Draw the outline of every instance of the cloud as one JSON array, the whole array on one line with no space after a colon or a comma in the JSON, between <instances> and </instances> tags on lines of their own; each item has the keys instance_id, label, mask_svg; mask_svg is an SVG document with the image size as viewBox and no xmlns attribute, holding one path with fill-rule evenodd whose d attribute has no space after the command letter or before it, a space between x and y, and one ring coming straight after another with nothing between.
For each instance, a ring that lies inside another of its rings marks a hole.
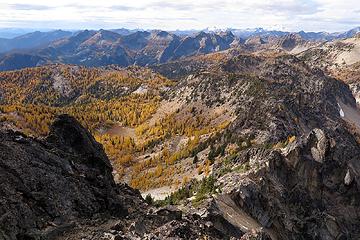
<instances>
[{"instance_id":1,"label":"cloud","mask_svg":"<svg viewBox=\"0 0 360 240\"><path fill-rule=\"evenodd\" d=\"M54 8L46 5L27 4L8 4L8 6L10 9L17 10L38 10L36 11L43 10L47 10L52 9Z\"/></svg>"},{"instance_id":2,"label":"cloud","mask_svg":"<svg viewBox=\"0 0 360 240\"><path fill-rule=\"evenodd\" d=\"M11 5L9 0L0 0L0 27L13 27L34 26L39 28L52 25L57 28L63 28L67 26L79 28L93 28L120 27L149 29L154 28L167 30L182 29L202 29L207 27L230 28L250 28L259 27L292 31L304 30L309 31L337 31L346 30L360 24L360 11L358 7L358 0L348 0L344 1L334 0L196 0L138 0L134 1L116 0L79 0L75 1L71 0L52 1L46 0L11 0Z\"/></svg>"},{"instance_id":3,"label":"cloud","mask_svg":"<svg viewBox=\"0 0 360 240\"><path fill-rule=\"evenodd\" d=\"M356 26L360 26L360 19L341 19L336 22L339 24L349 25Z\"/></svg>"},{"instance_id":4,"label":"cloud","mask_svg":"<svg viewBox=\"0 0 360 240\"><path fill-rule=\"evenodd\" d=\"M163 17L164 18L160 17L156 17L158 18L137 18L133 20L145 20L149 21L147 20L163 21L198 21L198 19L193 17L167 17L169 18Z\"/></svg>"},{"instance_id":5,"label":"cloud","mask_svg":"<svg viewBox=\"0 0 360 240\"><path fill-rule=\"evenodd\" d=\"M159 2L154 2L147 5L147 8L166 9L173 9L179 11L189 11L195 8L197 6L191 3L181 3L177 2L161 1L157 1Z\"/></svg>"},{"instance_id":6,"label":"cloud","mask_svg":"<svg viewBox=\"0 0 360 240\"><path fill-rule=\"evenodd\" d=\"M107 8L111 10L126 11L140 11L146 9L143 7L136 7L121 5L113 5Z\"/></svg>"},{"instance_id":7,"label":"cloud","mask_svg":"<svg viewBox=\"0 0 360 240\"><path fill-rule=\"evenodd\" d=\"M182 11L189 11L193 10L196 6L195 4L170 2L168 1L159 1L155 2L151 2L143 5L144 6L137 7L125 5L113 5L107 8L112 10L129 11L134 11L155 10L161 10L165 11L171 9L169 10Z\"/></svg>"},{"instance_id":8,"label":"cloud","mask_svg":"<svg viewBox=\"0 0 360 240\"><path fill-rule=\"evenodd\" d=\"M295 15L311 15L321 11L321 5L317 2L310 0L274 0L270 1L267 1L263 2L255 1L247 7L254 10L260 10L265 12L268 13L284 15L291 17Z\"/></svg>"}]
</instances>

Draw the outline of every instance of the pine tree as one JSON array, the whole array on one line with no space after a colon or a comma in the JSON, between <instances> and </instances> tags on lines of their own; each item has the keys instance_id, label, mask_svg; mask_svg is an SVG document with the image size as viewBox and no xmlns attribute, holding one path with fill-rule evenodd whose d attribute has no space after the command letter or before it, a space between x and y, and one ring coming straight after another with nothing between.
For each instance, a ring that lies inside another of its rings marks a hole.
<instances>
[{"instance_id":1,"label":"pine tree","mask_svg":"<svg viewBox=\"0 0 360 240\"><path fill-rule=\"evenodd\" d=\"M199 160L197 155L195 155L193 159L193 164L194 164L198 163L198 159Z\"/></svg>"}]
</instances>

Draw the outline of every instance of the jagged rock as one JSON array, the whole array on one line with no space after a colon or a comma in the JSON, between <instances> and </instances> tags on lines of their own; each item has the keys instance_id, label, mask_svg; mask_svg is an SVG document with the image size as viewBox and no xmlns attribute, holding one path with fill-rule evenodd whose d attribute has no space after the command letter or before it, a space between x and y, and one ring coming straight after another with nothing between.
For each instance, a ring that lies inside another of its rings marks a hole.
<instances>
[{"instance_id":1,"label":"jagged rock","mask_svg":"<svg viewBox=\"0 0 360 240\"><path fill-rule=\"evenodd\" d=\"M68 223L77 218L87 218L99 214L108 213L115 216L125 216L127 212L116 192L116 187L111 175L112 168L102 148L85 129L80 126L78 122L71 117L64 115L58 118L52 128L49 138L43 141L30 138L11 131L0 133L0 177L1 181L0 185L1 199L0 211L2 215L0 222L1 227L0 234L5 238L12 239L47 235L46 231L51 225L60 226Z\"/></svg>"},{"instance_id":2,"label":"jagged rock","mask_svg":"<svg viewBox=\"0 0 360 240\"><path fill-rule=\"evenodd\" d=\"M255 174L251 170L235 180L236 184L230 183L232 178L226 177L227 181L220 181L237 206L259 222L265 228L276 234L278 239L342 239L357 239L360 235L358 227L360 223L357 212L360 206L357 202L360 198L358 186L350 183L355 180L353 164L359 155L359 147L346 132L338 131L336 137L325 130L315 129L307 136L301 138L288 146L281 155L275 153L269 154L275 150L269 150L268 157L261 157L264 151L245 150L243 155L249 155L246 159L255 159L259 158L266 159L267 164ZM331 137L335 144L329 144ZM347 163L345 159L354 159ZM352 168L346 168L348 163Z\"/></svg>"},{"instance_id":3,"label":"jagged rock","mask_svg":"<svg viewBox=\"0 0 360 240\"><path fill-rule=\"evenodd\" d=\"M265 163L267 163L270 159L278 157L279 153L280 152L269 150L270 149L258 148L250 148L246 150L241 152L240 152L239 156L234 160L237 161L241 163L245 163L247 162L249 163L251 167L259 167Z\"/></svg>"},{"instance_id":4,"label":"jagged rock","mask_svg":"<svg viewBox=\"0 0 360 240\"><path fill-rule=\"evenodd\" d=\"M191 219L184 221L180 221L174 220L167 223L152 231L151 233L144 236L144 239L154 239L158 240L167 239L190 239L192 240L205 238L214 239L220 239L224 238L224 235L217 231L213 226L202 223L193 219Z\"/></svg>"},{"instance_id":5,"label":"jagged rock","mask_svg":"<svg viewBox=\"0 0 360 240\"><path fill-rule=\"evenodd\" d=\"M86 162L81 162L87 165L94 166L98 166L106 170L111 170L112 167L104 151L102 145L95 141L95 140L89 132L83 127L73 118L67 115L60 115L53 123L50 128L50 132L46 140L48 143L52 144L66 152L72 153L75 155L79 155L83 159L88 161Z\"/></svg>"},{"instance_id":6,"label":"jagged rock","mask_svg":"<svg viewBox=\"0 0 360 240\"><path fill-rule=\"evenodd\" d=\"M311 147L311 153L314 160L318 162L323 163L325 159L326 152L328 148L328 144L329 145L326 137L324 133L321 129L314 129L310 134L308 138L308 141L310 141Z\"/></svg>"},{"instance_id":7,"label":"jagged rock","mask_svg":"<svg viewBox=\"0 0 360 240\"><path fill-rule=\"evenodd\" d=\"M264 202L263 204L264 199L259 194L260 190L255 182L243 180L238 187L239 190L231 193L231 197L240 208L247 210L249 214L255 218L263 227L270 227L272 224L271 217L270 219L269 215L264 207Z\"/></svg>"},{"instance_id":8,"label":"jagged rock","mask_svg":"<svg viewBox=\"0 0 360 240\"><path fill-rule=\"evenodd\" d=\"M201 215L202 218L212 224L213 227L223 233L229 236L237 238L241 237L246 232L245 229L241 229L233 223L230 222L227 218L227 217L219 207L218 200L212 199L212 200L208 202L206 207L204 207L205 211L202 212Z\"/></svg>"},{"instance_id":9,"label":"jagged rock","mask_svg":"<svg viewBox=\"0 0 360 240\"><path fill-rule=\"evenodd\" d=\"M240 240L272 240L270 236L266 233L265 232L260 230L261 231L250 231L240 238Z\"/></svg>"}]
</instances>

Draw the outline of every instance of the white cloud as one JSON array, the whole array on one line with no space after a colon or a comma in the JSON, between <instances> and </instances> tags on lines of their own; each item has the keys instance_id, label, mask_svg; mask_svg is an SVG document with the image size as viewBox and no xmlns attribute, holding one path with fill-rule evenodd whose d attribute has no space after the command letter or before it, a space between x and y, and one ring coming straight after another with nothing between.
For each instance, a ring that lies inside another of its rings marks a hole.
<instances>
[{"instance_id":1,"label":"white cloud","mask_svg":"<svg viewBox=\"0 0 360 240\"><path fill-rule=\"evenodd\" d=\"M360 6L358 7L358 0L341 1L337 0L201 0L193 1L185 0L181 1L175 0L168 1L160 0L136 0L132 1L116 0L80 0L76 1L64 0L60 1L38 0L0 0L0 27L58 28L74 29L79 28L141 28L145 29L154 28L159 28L167 30L178 29L202 29L208 27L231 28L252 28L257 27L272 28L280 28L284 30L296 31L302 29L308 31L336 31L345 30L360 25Z\"/></svg>"}]
</instances>

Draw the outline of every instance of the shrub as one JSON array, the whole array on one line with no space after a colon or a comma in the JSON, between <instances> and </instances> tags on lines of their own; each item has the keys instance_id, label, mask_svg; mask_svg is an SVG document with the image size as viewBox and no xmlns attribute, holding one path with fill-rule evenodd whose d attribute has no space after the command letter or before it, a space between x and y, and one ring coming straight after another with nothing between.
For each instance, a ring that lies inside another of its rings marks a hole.
<instances>
[{"instance_id":1,"label":"shrub","mask_svg":"<svg viewBox=\"0 0 360 240\"><path fill-rule=\"evenodd\" d=\"M208 176L210 177L206 177L199 181L197 180L192 180L189 185L184 186L164 199L165 200L156 201L156 205L158 206L173 205L179 204L180 202L181 201L191 197L195 196L193 203L196 204L200 203L200 202L208 197L208 196L217 192L215 187L216 179L214 176Z\"/></svg>"},{"instance_id":2,"label":"shrub","mask_svg":"<svg viewBox=\"0 0 360 240\"><path fill-rule=\"evenodd\" d=\"M147 194L149 195L146 195L145 200L146 203L150 205L152 205L154 203L154 199L152 198L151 194Z\"/></svg>"}]
</instances>

